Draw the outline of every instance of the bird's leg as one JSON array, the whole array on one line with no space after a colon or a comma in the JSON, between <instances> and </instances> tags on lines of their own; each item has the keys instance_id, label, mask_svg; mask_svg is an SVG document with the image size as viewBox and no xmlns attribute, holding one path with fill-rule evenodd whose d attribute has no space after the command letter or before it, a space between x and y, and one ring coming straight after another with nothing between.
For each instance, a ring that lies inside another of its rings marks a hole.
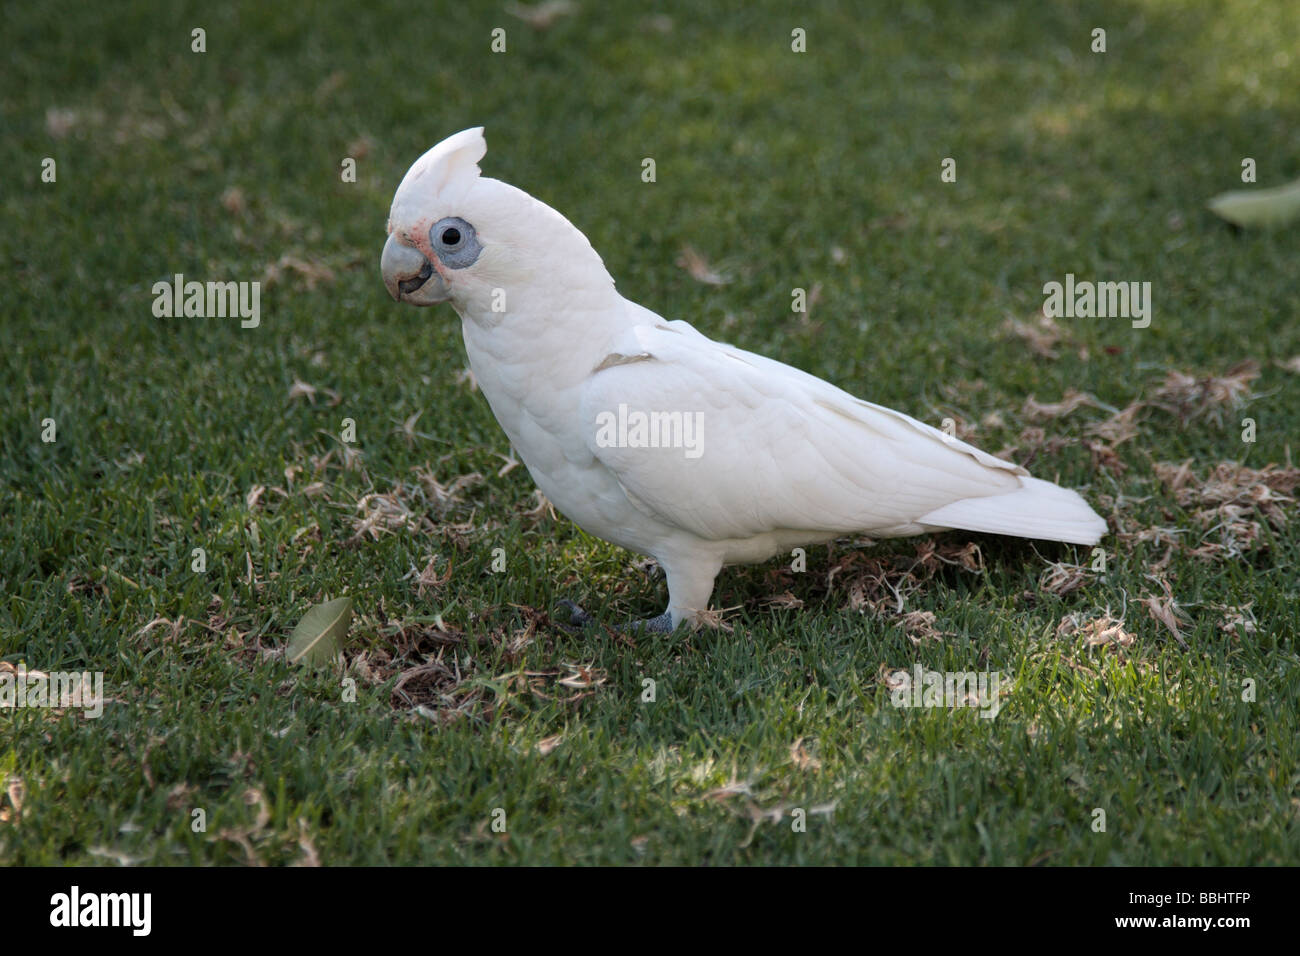
<instances>
[{"instance_id":1,"label":"bird's leg","mask_svg":"<svg viewBox=\"0 0 1300 956\"><path fill-rule=\"evenodd\" d=\"M693 623L699 610L706 610L713 588L714 580L721 567L721 559L692 553L685 557L673 556L659 559L667 578L669 597L668 609L654 618L630 622L621 629L633 633L668 634L684 623ZM558 603L569 611L572 626L583 627L596 623L596 619L571 600L564 599Z\"/></svg>"},{"instance_id":2,"label":"bird's leg","mask_svg":"<svg viewBox=\"0 0 1300 956\"><path fill-rule=\"evenodd\" d=\"M722 557L701 553L696 549L683 556L666 554L658 559L666 574L669 593L668 609L660 617L669 616L672 629L683 623L695 623L697 612L707 610L716 577L722 566Z\"/></svg>"}]
</instances>

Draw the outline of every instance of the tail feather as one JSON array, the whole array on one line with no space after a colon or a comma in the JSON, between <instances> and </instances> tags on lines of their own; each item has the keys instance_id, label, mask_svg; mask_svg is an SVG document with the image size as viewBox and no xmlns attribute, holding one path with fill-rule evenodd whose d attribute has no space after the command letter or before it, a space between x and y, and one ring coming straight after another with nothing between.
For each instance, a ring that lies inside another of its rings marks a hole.
<instances>
[{"instance_id":1,"label":"tail feather","mask_svg":"<svg viewBox=\"0 0 1300 956\"><path fill-rule=\"evenodd\" d=\"M918 523L938 527L1059 541L1085 545L1095 545L1107 530L1106 523L1077 492L1031 477L1022 477L1020 489L1005 494L963 499L943 506L919 518Z\"/></svg>"}]
</instances>

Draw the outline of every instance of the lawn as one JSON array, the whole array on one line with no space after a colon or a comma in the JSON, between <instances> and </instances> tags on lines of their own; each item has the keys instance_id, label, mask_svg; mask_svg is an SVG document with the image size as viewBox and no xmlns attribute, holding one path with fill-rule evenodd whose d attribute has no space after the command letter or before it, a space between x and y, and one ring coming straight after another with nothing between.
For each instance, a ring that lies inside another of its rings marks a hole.
<instances>
[{"instance_id":1,"label":"lawn","mask_svg":"<svg viewBox=\"0 0 1300 956\"><path fill-rule=\"evenodd\" d=\"M0 406L0 669L103 672L103 712L17 707L0 711L0 864L1295 864L1300 862L1300 535L1294 455L1300 406L1300 230L1234 231L1204 208L1255 160L1259 189L1300 178L1300 20L1287 2L1162 2L908 4L896 10L753 3L727 15L690 2L645 8L589 2L541 27L492 4L8 4L3 12ZM723 571L713 598L720 625L666 636L623 633L612 625L661 612L667 592L651 564L581 532L541 500L470 377L452 308L412 309L389 300L378 270L389 202L409 163L452 131L486 127L485 171L551 204L584 231L629 299L936 425L1081 492L1111 526L1100 550L966 533L808 548L806 570L785 561ZM156 316L153 287L175 277L261 283L260 320ZM1045 283L1079 280L1150 282L1152 319L1043 317ZM999 708L894 706L897 671L997 672ZM342 658L317 669L286 660L288 635L311 606L345 596L353 606ZM607 625L572 629L558 604L575 599Z\"/></svg>"}]
</instances>

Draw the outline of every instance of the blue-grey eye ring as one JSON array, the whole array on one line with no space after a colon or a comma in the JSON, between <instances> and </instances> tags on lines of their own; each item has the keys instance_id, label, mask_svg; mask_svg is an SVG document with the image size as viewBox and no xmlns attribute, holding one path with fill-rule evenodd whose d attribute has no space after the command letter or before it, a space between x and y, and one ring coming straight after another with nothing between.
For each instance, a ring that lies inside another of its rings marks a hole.
<instances>
[{"instance_id":1,"label":"blue-grey eye ring","mask_svg":"<svg viewBox=\"0 0 1300 956\"><path fill-rule=\"evenodd\" d=\"M430 240L433 249L444 266L453 269L461 269L472 265L477 259L482 249L473 226L459 217L447 217L435 224L430 231Z\"/></svg>"}]
</instances>

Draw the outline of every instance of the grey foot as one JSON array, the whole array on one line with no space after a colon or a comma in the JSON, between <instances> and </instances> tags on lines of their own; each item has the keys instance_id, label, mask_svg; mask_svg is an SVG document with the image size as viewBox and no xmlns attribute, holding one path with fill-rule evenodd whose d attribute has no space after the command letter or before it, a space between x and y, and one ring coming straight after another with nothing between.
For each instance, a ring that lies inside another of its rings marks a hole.
<instances>
[{"instance_id":1,"label":"grey foot","mask_svg":"<svg viewBox=\"0 0 1300 956\"><path fill-rule=\"evenodd\" d=\"M666 611L656 617L643 620L632 621L620 629L629 633L643 633L666 634L670 633L674 630L670 612ZM570 622L573 626L585 627L599 623L596 619L573 601L563 598L558 604L570 612Z\"/></svg>"},{"instance_id":2,"label":"grey foot","mask_svg":"<svg viewBox=\"0 0 1300 956\"><path fill-rule=\"evenodd\" d=\"M656 617L632 622L625 629L633 632L666 634L672 633L674 629L670 612L666 611Z\"/></svg>"}]
</instances>

